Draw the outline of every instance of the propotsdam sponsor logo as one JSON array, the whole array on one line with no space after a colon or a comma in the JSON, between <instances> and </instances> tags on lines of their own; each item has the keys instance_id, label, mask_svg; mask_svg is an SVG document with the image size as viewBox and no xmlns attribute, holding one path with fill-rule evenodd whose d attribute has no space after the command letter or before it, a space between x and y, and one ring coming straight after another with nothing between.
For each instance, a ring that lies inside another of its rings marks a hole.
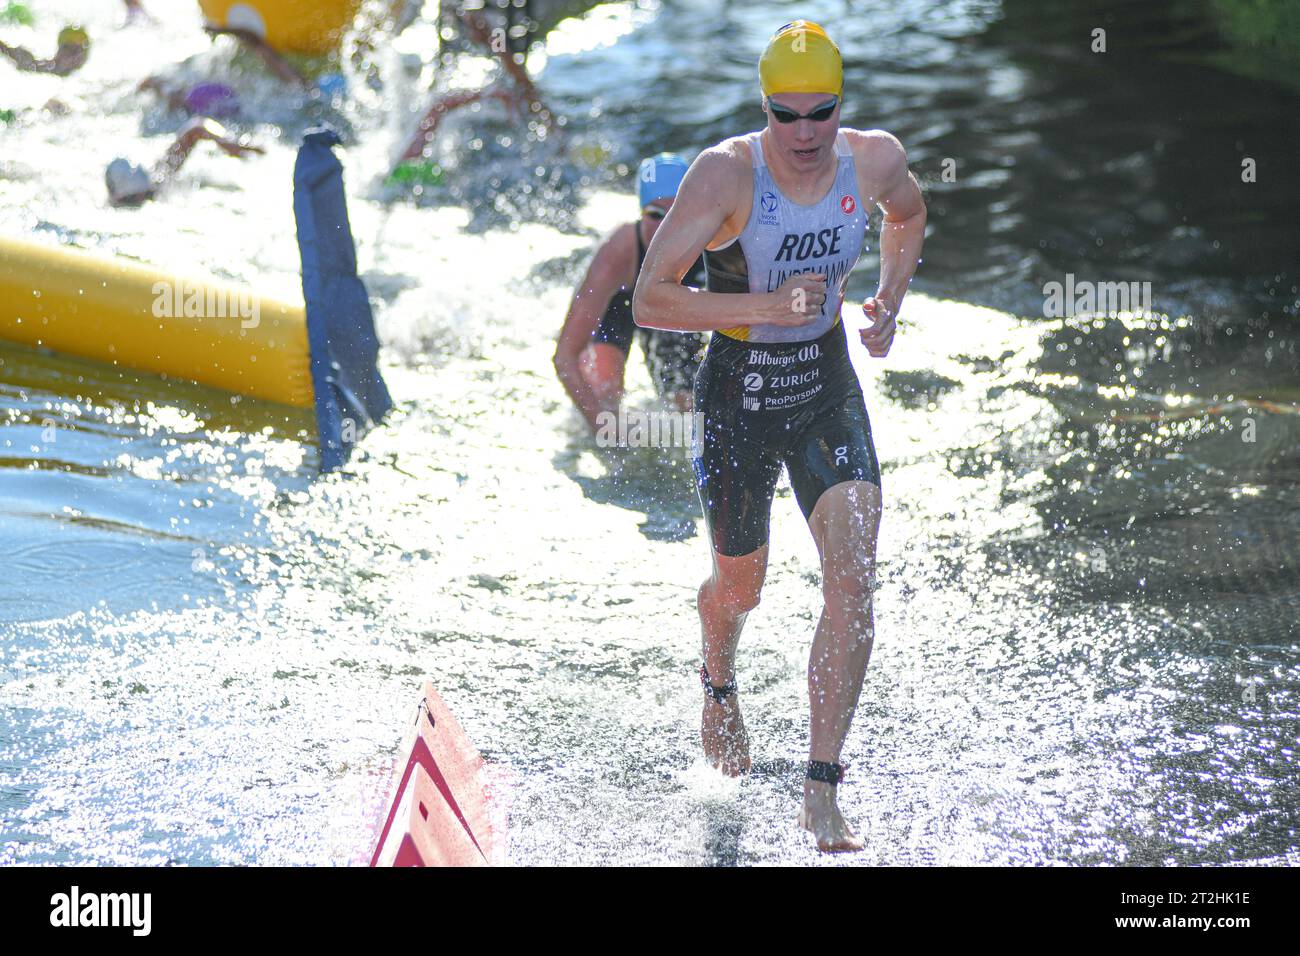
<instances>
[{"instance_id":1,"label":"propotsdam sponsor logo","mask_svg":"<svg viewBox=\"0 0 1300 956\"><path fill-rule=\"evenodd\" d=\"M56 893L51 898L50 924L55 927L130 927L134 936L149 936L151 929L151 893L81 893L78 886L73 885L69 893Z\"/></svg>"},{"instance_id":2,"label":"propotsdam sponsor logo","mask_svg":"<svg viewBox=\"0 0 1300 956\"><path fill-rule=\"evenodd\" d=\"M766 396L764 404L765 408L770 409L788 408L801 405L811 400L823 390L823 383L818 383L802 391L775 396L770 395Z\"/></svg>"}]
</instances>

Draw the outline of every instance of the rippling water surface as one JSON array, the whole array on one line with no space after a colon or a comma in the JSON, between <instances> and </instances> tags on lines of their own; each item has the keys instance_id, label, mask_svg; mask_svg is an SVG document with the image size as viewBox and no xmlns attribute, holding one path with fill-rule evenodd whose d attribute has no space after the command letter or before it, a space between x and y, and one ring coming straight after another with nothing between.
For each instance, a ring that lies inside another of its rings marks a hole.
<instances>
[{"instance_id":1,"label":"rippling water surface","mask_svg":"<svg viewBox=\"0 0 1300 956\"><path fill-rule=\"evenodd\" d=\"M338 109L278 92L232 49L204 38L187 4L154 4L159 26L116 31L112 4L51 3L88 24L96 44L87 68L66 81L0 72L0 106L17 114L0 132L0 230L233 278L285 298L298 289L289 183L297 135L322 119L343 128L352 219L397 408L344 472L318 479L310 418L261 403L0 344L0 862L347 864L364 859L403 722L427 674L488 758L515 863L1296 863L1300 793L1300 373L1297 278L1296 98L1206 67L1207 28L1184 3L1101 4L1113 51L1100 61L1086 50L1091 21L1068 3L926 2L800 5L841 41L848 69L846 123L895 131L929 192L931 237L893 354L883 363L855 350L885 474L877 645L849 743L841 804L869 838L866 854L823 861L794 826L807 738L806 659L819 604L817 555L788 487L778 491L768 587L744 634L738 667L757 771L739 784L706 771L699 759L696 590L709 561L683 452L599 453L584 436L550 368L553 336L596 236L634 214L629 168L661 147L692 151L761 122L752 64L768 33L792 14L785 3L607 5L564 27L533 62L546 100L569 120L563 141L529 139L493 107L452 121L439 147L447 182L418 194L382 182L430 73L430 21L420 20ZM238 88L267 155L240 162L201 149L165 198L136 211L107 207L101 172L115 154L152 161L182 120L134 91L144 65L173 78L220 77ZM1151 281L1156 317L1043 318L1043 284L1069 274L1093 281ZM42 13L35 33L7 27L20 41L46 43L64 18ZM871 294L878 263L864 257L849 297ZM633 360L632 402L650 407L649 379ZM1258 158L1260 182L1240 182L1241 156Z\"/></svg>"}]
</instances>

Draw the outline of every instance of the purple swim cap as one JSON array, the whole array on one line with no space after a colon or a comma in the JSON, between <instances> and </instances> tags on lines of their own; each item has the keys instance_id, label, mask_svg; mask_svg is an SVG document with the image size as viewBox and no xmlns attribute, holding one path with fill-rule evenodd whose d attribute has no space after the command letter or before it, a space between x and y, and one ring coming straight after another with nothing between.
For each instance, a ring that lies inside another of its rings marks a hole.
<instances>
[{"instance_id":1,"label":"purple swim cap","mask_svg":"<svg viewBox=\"0 0 1300 956\"><path fill-rule=\"evenodd\" d=\"M223 119L235 116L239 110L239 104L235 93L230 87L219 83L201 83L190 89L185 98L186 108L193 114L216 119Z\"/></svg>"}]
</instances>

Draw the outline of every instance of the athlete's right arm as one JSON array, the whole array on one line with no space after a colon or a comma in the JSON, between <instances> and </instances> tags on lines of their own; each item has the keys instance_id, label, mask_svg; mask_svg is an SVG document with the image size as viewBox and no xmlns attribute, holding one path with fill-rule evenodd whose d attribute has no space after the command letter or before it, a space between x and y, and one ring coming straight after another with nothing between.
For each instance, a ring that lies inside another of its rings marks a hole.
<instances>
[{"instance_id":1,"label":"athlete's right arm","mask_svg":"<svg viewBox=\"0 0 1300 956\"><path fill-rule=\"evenodd\" d=\"M708 331L756 324L803 325L817 318L825 293L824 276L803 274L792 277L773 293L717 293L681 286L681 280L708 244L739 234L745 224L738 217L748 215L749 191L752 187L751 161L744 147L732 140L701 153L685 175L668 214L655 233L637 281L633 299L633 315L637 326L677 331Z\"/></svg>"},{"instance_id":2,"label":"athlete's right arm","mask_svg":"<svg viewBox=\"0 0 1300 956\"><path fill-rule=\"evenodd\" d=\"M635 260L635 226L624 225L609 236L598 249L574 295L557 342L553 363L558 377L574 404L584 416L593 430L597 429L597 414L606 410L583 374L581 366L583 355L612 297L627 287L631 279L631 265Z\"/></svg>"}]
</instances>

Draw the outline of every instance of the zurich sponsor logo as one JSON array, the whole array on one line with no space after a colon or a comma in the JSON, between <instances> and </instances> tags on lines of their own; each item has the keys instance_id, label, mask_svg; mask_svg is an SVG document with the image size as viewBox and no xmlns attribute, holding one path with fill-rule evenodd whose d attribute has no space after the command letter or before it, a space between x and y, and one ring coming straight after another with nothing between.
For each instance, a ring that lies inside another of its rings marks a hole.
<instances>
[{"instance_id":1,"label":"zurich sponsor logo","mask_svg":"<svg viewBox=\"0 0 1300 956\"><path fill-rule=\"evenodd\" d=\"M747 391L758 391L762 389L764 382L762 376L757 373L748 373L744 379L744 386Z\"/></svg>"},{"instance_id":2,"label":"zurich sponsor logo","mask_svg":"<svg viewBox=\"0 0 1300 956\"><path fill-rule=\"evenodd\" d=\"M770 383L773 389L801 386L809 383L820 377L820 368L814 368L808 371L799 374L777 375L772 377Z\"/></svg>"}]
</instances>

